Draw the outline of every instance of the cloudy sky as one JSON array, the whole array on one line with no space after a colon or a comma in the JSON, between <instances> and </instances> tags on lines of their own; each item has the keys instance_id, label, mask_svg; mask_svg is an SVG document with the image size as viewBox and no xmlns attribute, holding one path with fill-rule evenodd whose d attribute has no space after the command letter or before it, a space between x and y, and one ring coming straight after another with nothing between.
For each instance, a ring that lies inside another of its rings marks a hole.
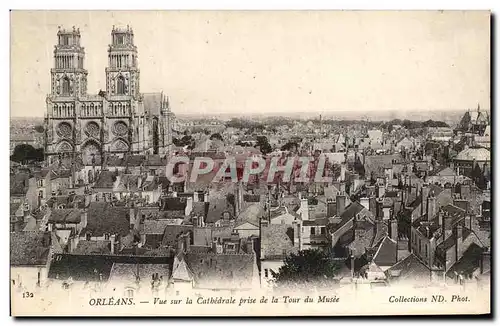
<instances>
[{"instance_id":1,"label":"cloudy sky","mask_svg":"<svg viewBox=\"0 0 500 326\"><path fill-rule=\"evenodd\" d=\"M104 69L107 64L107 52L112 26L123 27L130 25L134 30L141 73L141 92L163 91L170 95L173 111L179 114L254 113L315 112L394 110L462 110L477 107L489 108L490 70L490 28L488 12L368 12L357 11L287 12L245 12L211 11L206 12L104 11L13 11L11 15L11 116L44 116L45 98L50 89L50 71L58 26L80 28L86 53L85 66L89 73L88 93L96 93L105 87Z\"/></svg>"}]
</instances>

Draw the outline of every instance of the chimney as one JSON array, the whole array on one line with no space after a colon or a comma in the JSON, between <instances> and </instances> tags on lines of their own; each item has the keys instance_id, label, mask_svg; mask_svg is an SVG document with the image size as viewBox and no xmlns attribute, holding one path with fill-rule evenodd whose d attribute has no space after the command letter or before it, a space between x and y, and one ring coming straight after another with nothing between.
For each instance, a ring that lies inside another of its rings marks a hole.
<instances>
[{"instance_id":1,"label":"chimney","mask_svg":"<svg viewBox=\"0 0 500 326\"><path fill-rule=\"evenodd\" d=\"M397 242L398 240L398 222L396 218L392 218L390 221L390 238L395 241Z\"/></svg>"},{"instance_id":2,"label":"chimney","mask_svg":"<svg viewBox=\"0 0 500 326\"><path fill-rule=\"evenodd\" d=\"M303 221L309 220L309 214L308 199L306 198L302 198L301 201L301 216Z\"/></svg>"},{"instance_id":3,"label":"chimney","mask_svg":"<svg viewBox=\"0 0 500 326\"><path fill-rule=\"evenodd\" d=\"M457 224L456 229L456 261L460 260L462 258L463 252L463 242L462 244L463 238L462 240L463 234L463 228L461 224Z\"/></svg>"},{"instance_id":4,"label":"chimney","mask_svg":"<svg viewBox=\"0 0 500 326\"><path fill-rule=\"evenodd\" d=\"M354 268L355 266L354 267L355 259L354 261L354 256L351 252L350 258L351 272L351 278L354 278Z\"/></svg>"},{"instance_id":5,"label":"chimney","mask_svg":"<svg viewBox=\"0 0 500 326\"><path fill-rule=\"evenodd\" d=\"M253 243L254 241L251 237L246 243L246 253L253 253Z\"/></svg>"},{"instance_id":6,"label":"chimney","mask_svg":"<svg viewBox=\"0 0 500 326\"><path fill-rule=\"evenodd\" d=\"M297 223L297 233L296 231L298 242L298 247L299 251L302 250L303 250L302 228L302 224L299 220L299 223Z\"/></svg>"},{"instance_id":7,"label":"chimney","mask_svg":"<svg viewBox=\"0 0 500 326\"><path fill-rule=\"evenodd\" d=\"M465 210L466 213L469 213L470 202L468 200L464 199L454 199L453 204L454 205L464 210Z\"/></svg>"},{"instance_id":8,"label":"chimney","mask_svg":"<svg viewBox=\"0 0 500 326\"><path fill-rule=\"evenodd\" d=\"M182 235L177 238L177 252L180 253L184 253L186 248L185 247L185 241L183 236Z\"/></svg>"},{"instance_id":9,"label":"chimney","mask_svg":"<svg viewBox=\"0 0 500 326\"><path fill-rule=\"evenodd\" d=\"M471 195L471 186L468 184L461 184L460 187L460 193L461 199L470 199Z\"/></svg>"},{"instance_id":10,"label":"chimney","mask_svg":"<svg viewBox=\"0 0 500 326\"><path fill-rule=\"evenodd\" d=\"M471 215L467 213L465 216L464 223L464 227L470 230L472 229L471 220Z\"/></svg>"},{"instance_id":11,"label":"chimney","mask_svg":"<svg viewBox=\"0 0 500 326\"><path fill-rule=\"evenodd\" d=\"M426 212L426 207L427 199L429 195L429 188L427 184L423 184L422 188L421 189L421 215L424 215Z\"/></svg>"},{"instance_id":12,"label":"chimney","mask_svg":"<svg viewBox=\"0 0 500 326\"><path fill-rule=\"evenodd\" d=\"M186 199L185 216L190 216L191 213L193 209L193 198L191 197L187 197Z\"/></svg>"},{"instance_id":13,"label":"chimney","mask_svg":"<svg viewBox=\"0 0 500 326\"><path fill-rule=\"evenodd\" d=\"M480 273L482 274L487 272L490 271L491 259L491 253L488 251L484 251L481 256L480 265Z\"/></svg>"},{"instance_id":14,"label":"chimney","mask_svg":"<svg viewBox=\"0 0 500 326\"><path fill-rule=\"evenodd\" d=\"M376 201L376 213L375 218L378 219L382 220L384 215L383 208L383 199L377 198Z\"/></svg>"},{"instance_id":15,"label":"chimney","mask_svg":"<svg viewBox=\"0 0 500 326\"><path fill-rule=\"evenodd\" d=\"M365 254L366 252L366 258L368 262L372 262L373 259L376 252L376 249L374 248L366 248Z\"/></svg>"},{"instance_id":16,"label":"chimney","mask_svg":"<svg viewBox=\"0 0 500 326\"><path fill-rule=\"evenodd\" d=\"M191 234L190 232L186 232L183 236L184 242L184 246L185 252L188 252L191 244Z\"/></svg>"},{"instance_id":17,"label":"chimney","mask_svg":"<svg viewBox=\"0 0 500 326\"><path fill-rule=\"evenodd\" d=\"M202 201L206 202L209 202L208 191L204 193L204 200Z\"/></svg>"},{"instance_id":18,"label":"chimney","mask_svg":"<svg viewBox=\"0 0 500 326\"><path fill-rule=\"evenodd\" d=\"M366 197L362 197L361 199L360 197L360 204L366 208L368 211L370 208L370 204L369 206L370 199Z\"/></svg>"},{"instance_id":19,"label":"chimney","mask_svg":"<svg viewBox=\"0 0 500 326\"><path fill-rule=\"evenodd\" d=\"M383 230L384 224L383 220L375 220L376 232L375 234L381 234L381 233Z\"/></svg>"},{"instance_id":20,"label":"chimney","mask_svg":"<svg viewBox=\"0 0 500 326\"><path fill-rule=\"evenodd\" d=\"M335 201L332 200L334 199L327 199L327 217L332 217L336 215L336 205Z\"/></svg>"},{"instance_id":21,"label":"chimney","mask_svg":"<svg viewBox=\"0 0 500 326\"><path fill-rule=\"evenodd\" d=\"M432 195L427 198L427 220L430 221L435 217L436 213L436 197L435 197Z\"/></svg>"},{"instance_id":22,"label":"chimney","mask_svg":"<svg viewBox=\"0 0 500 326\"><path fill-rule=\"evenodd\" d=\"M377 193L377 197L380 198L384 197L385 195L385 187L383 185L377 184L376 189Z\"/></svg>"},{"instance_id":23,"label":"chimney","mask_svg":"<svg viewBox=\"0 0 500 326\"><path fill-rule=\"evenodd\" d=\"M243 205L243 186L241 181L240 180L237 184L237 195L235 199L237 202L238 209L238 213L241 212Z\"/></svg>"},{"instance_id":24,"label":"chimney","mask_svg":"<svg viewBox=\"0 0 500 326\"><path fill-rule=\"evenodd\" d=\"M134 208L130 208L129 211L129 220L130 228L133 228L136 223L135 214L135 210Z\"/></svg>"},{"instance_id":25,"label":"chimney","mask_svg":"<svg viewBox=\"0 0 500 326\"><path fill-rule=\"evenodd\" d=\"M212 251L213 253L217 253L217 240L215 239L213 239L212 244Z\"/></svg>"},{"instance_id":26,"label":"chimney","mask_svg":"<svg viewBox=\"0 0 500 326\"><path fill-rule=\"evenodd\" d=\"M86 227L87 225L87 212L86 209L83 213L82 211L81 218L81 225L82 229Z\"/></svg>"},{"instance_id":27,"label":"chimney","mask_svg":"<svg viewBox=\"0 0 500 326\"><path fill-rule=\"evenodd\" d=\"M346 206L346 196L342 194L338 194L336 198L336 210L337 216L341 216L345 210Z\"/></svg>"},{"instance_id":28,"label":"chimney","mask_svg":"<svg viewBox=\"0 0 500 326\"><path fill-rule=\"evenodd\" d=\"M377 215L377 201L376 197L372 196L369 199L369 209L370 211L373 215L375 218Z\"/></svg>"},{"instance_id":29,"label":"chimney","mask_svg":"<svg viewBox=\"0 0 500 326\"><path fill-rule=\"evenodd\" d=\"M114 255L115 253L115 235L111 235L110 238L110 244L111 254Z\"/></svg>"},{"instance_id":30,"label":"chimney","mask_svg":"<svg viewBox=\"0 0 500 326\"><path fill-rule=\"evenodd\" d=\"M342 181L342 182L339 183L339 190L341 194L345 194L346 192L346 183Z\"/></svg>"}]
</instances>

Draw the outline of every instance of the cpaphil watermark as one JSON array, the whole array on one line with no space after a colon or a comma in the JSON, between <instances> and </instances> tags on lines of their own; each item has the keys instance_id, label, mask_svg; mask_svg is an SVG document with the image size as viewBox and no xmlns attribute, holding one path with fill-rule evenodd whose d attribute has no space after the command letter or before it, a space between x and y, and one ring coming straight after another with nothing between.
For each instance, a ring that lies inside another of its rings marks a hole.
<instances>
[{"instance_id":1,"label":"cpaphil watermark","mask_svg":"<svg viewBox=\"0 0 500 326\"><path fill-rule=\"evenodd\" d=\"M314 182L319 183L329 183L338 178L338 167L341 165L330 161L326 154L319 154L314 156L275 156L271 157L253 156L240 157L234 156L227 156L223 158L215 159L208 157L173 156L166 166L166 175L170 182L174 183L185 182L197 183L200 180L217 183L222 182L238 182L251 183L260 182L273 183L280 182L287 183L291 182L300 183Z\"/></svg>"}]
</instances>

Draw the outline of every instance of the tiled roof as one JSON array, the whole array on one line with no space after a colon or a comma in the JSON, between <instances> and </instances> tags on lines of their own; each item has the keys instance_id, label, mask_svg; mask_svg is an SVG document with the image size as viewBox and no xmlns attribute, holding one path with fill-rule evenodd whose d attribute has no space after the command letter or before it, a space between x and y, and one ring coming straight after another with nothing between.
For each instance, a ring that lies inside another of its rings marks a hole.
<instances>
[{"instance_id":1,"label":"tiled roof","mask_svg":"<svg viewBox=\"0 0 500 326\"><path fill-rule=\"evenodd\" d=\"M15 215L17 211L21 205L21 203L10 203L10 215Z\"/></svg>"},{"instance_id":2,"label":"tiled roof","mask_svg":"<svg viewBox=\"0 0 500 326\"><path fill-rule=\"evenodd\" d=\"M157 273L165 282L168 281L172 266L169 264L140 264L118 263L114 263L111 269L109 278L109 282L119 282L122 284L128 282L135 282L138 275L139 280L150 281L152 280L152 276Z\"/></svg>"},{"instance_id":3,"label":"tiled roof","mask_svg":"<svg viewBox=\"0 0 500 326\"><path fill-rule=\"evenodd\" d=\"M72 254L88 255L91 254L111 254L111 249L110 244L112 243L108 240L79 240L77 247L73 250Z\"/></svg>"},{"instance_id":4,"label":"tiled roof","mask_svg":"<svg viewBox=\"0 0 500 326\"><path fill-rule=\"evenodd\" d=\"M187 232L193 232L193 226L189 225L166 225L163 238L162 245L165 246L170 246L175 247L176 249L178 236Z\"/></svg>"},{"instance_id":5,"label":"tiled roof","mask_svg":"<svg viewBox=\"0 0 500 326\"><path fill-rule=\"evenodd\" d=\"M385 273L390 282L391 280L404 281L408 281L414 283L419 280L424 281L430 281L431 277L431 273L429 268L418 258L412 253L408 256L394 265L389 268Z\"/></svg>"},{"instance_id":6,"label":"tiled roof","mask_svg":"<svg viewBox=\"0 0 500 326\"><path fill-rule=\"evenodd\" d=\"M280 224L271 224L266 227L261 227L261 254L262 259L284 259L285 256L291 253L295 253L298 251L296 247L295 248L293 243L294 235L294 231L292 225Z\"/></svg>"},{"instance_id":7,"label":"tiled roof","mask_svg":"<svg viewBox=\"0 0 500 326\"><path fill-rule=\"evenodd\" d=\"M225 198L215 198L210 200L210 203L208 212L206 220L206 223L214 223L219 220L222 219L223 215L224 212L228 212L232 218L233 214L234 208L229 204Z\"/></svg>"},{"instance_id":8,"label":"tiled roof","mask_svg":"<svg viewBox=\"0 0 500 326\"><path fill-rule=\"evenodd\" d=\"M477 161L491 161L490 155L490 151L484 148L467 148L459 153L456 157L455 160L466 161L471 161L475 159Z\"/></svg>"},{"instance_id":9,"label":"tiled roof","mask_svg":"<svg viewBox=\"0 0 500 326\"><path fill-rule=\"evenodd\" d=\"M185 257L187 264L195 279L196 287L201 288L236 289L248 289L253 287L252 280L254 276L255 255L251 254L209 254L187 253Z\"/></svg>"},{"instance_id":10,"label":"tiled roof","mask_svg":"<svg viewBox=\"0 0 500 326\"><path fill-rule=\"evenodd\" d=\"M160 199L160 210L168 210L177 211L181 210L184 211L186 207L186 198L178 197L164 197Z\"/></svg>"},{"instance_id":11,"label":"tiled roof","mask_svg":"<svg viewBox=\"0 0 500 326\"><path fill-rule=\"evenodd\" d=\"M81 211L78 209L73 209L67 208L69 209L53 209L50 211L50 215L48 221L54 223L72 223L76 224L81 222Z\"/></svg>"},{"instance_id":12,"label":"tiled roof","mask_svg":"<svg viewBox=\"0 0 500 326\"><path fill-rule=\"evenodd\" d=\"M381 223L378 226L376 221L375 224L376 226L375 235L373 239L372 246L378 245L388 234L389 229L388 224L382 221L377 223Z\"/></svg>"},{"instance_id":13,"label":"tiled roof","mask_svg":"<svg viewBox=\"0 0 500 326\"><path fill-rule=\"evenodd\" d=\"M24 232L10 232L10 264L13 266L28 266L45 265L47 262L51 244L51 236L49 232L35 231L28 231Z\"/></svg>"},{"instance_id":14,"label":"tiled roof","mask_svg":"<svg viewBox=\"0 0 500 326\"><path fill-rule=\"evenodd\" d=\"M397 262L397 243L390 238L386 236L382 241L379 246L372 260L379 266L391 266Z\"/></svg>"},{"instance_id":15,"label":"tiled roof","mask_svg":"<svg viewBox=\"0 0 500 326\"><path fill-rule=\"evenodd\" d=\"M208 227L195 227L193 230L193 244L196 246L211 246L213 238L212 237L212 228Z\"/></svg>"},{"instance_id":16,"label":"tiled roof","mask_svg":"<svg viewBox=\"0 0 500 326\"><path fill-rule=\"evenodd\" d=\"M167 225L172 224L167 220L145 220L143 225L143 229L141 233L146 234L161 234L163 235L167 226Z\"/></svg>"},{"instance_id":17,"label":"tiled roof","mask_svg":"<svg viewBox=\"0 0 500 326\"><path fill-rule=\"evenodd\" d=\"M192 281L194 278L193 274L187 264L185 259L183 255L181 254L174 259L174 262L172 274L172 278L175 282L175 280L186 281Z\"/></svg>"},{"instance_id":18,"label":"tiled roof","mask_svg":"<svg viewBox=\"0 0 500 326\"><path fill-rule=\"evenodd\" d=\"M207 202L193 202L193 207L192 214L194 214L196 216L202 216L205 218L207 217L209 209L209 203Z\"/></svg>"},{"instance_id":19,"label":"tiled roof","mask_svg":"<svg viewBox=\"0 0 500 326\"><path fill-rule=\"evenodd\" d=\"M474 243L472 243L467 249L464 253L462 257L450 268L446 274L448 277L453 278L455 277L455 273L464 275L472 275L474 271L480 268L480 263L482 258L483 248Z\"/></svg>"},{"instance_id":20,"label":"tiled roof","mask_svg":"<svg viewBox=\"0 0 500 326\"><path fill-rule=\"evenodd\" d=\"M261 203L256 203L251 205L241 212L236 218L235 227L237 227L246 223L249 223L253 225L258 227L259 225L260 218L262 217L264 213L264 208L259 204Z\"/></svg>"},{"instance_id":21,"label":"tiled roof","mask_svg":"<svg viewBox=\"0 0 500 326\"><path fill-rule=\"evenodd\" d=\"M121 206L113 206L109 203L103 202L92 202L89 206L87 214L87 226L81 233L90 232L94 236L101 236L107 233L112 234L118 234L121 236L126 236L130 230L130 225L129 208Z\"/></svg>"},{"instance_id":22,"label":"tiled roof","mask_svg":"<svg viewBox=\"0 0 500 326\"><path fill-rule=\"evenodd\" d=\"M70 277L75 281L99 281L101 276L103 281L108 281L112 268L115 263L130 264L166 264L171 265L173 262L173 258L162 256L142 256L120 255L84 255L63 254L54 256L49 269L48 277L54 279L59 279L64 280Z\"/></svg>"},{"instance_id":23,"label":"tiled roof","mask_svg":"<svg viewBox=\"0 0 500 326\"><path fill-rule=\"evenodd\" d=\"M366 249L370 247L373 242L373 239L375 235L373 225L367 222L363 228L366 232L356 240L354 231L347 232L352 234L352 242L347 247L352 250L353 254L357 257L365 253Z\"/></svg>"},{"instance_id":24,"label":"tiled roof","mask_svg":"<svg viewBox=\"0 0 500 326\"><path fill-rule=\"evenodd\" d=\"M334 225L330 225L330 231L332 232L338 229L345 224L355 217L357 214L361 214L363 216L367 217L368 221L369 220L373 219L373 214L362 205L358 202L356 201L351 203L341 215L340 217L341 219L340 223Z\"/></svg>"},{"instance_id":25,"label":"tiled roof","mask_svg":"<svg viewBox=\"0 0 500 326\"><path fill-rule=\"evenodd\" d=\"M94 188L108 188L112 189L115 181L116 181L116 172L108 171L101 171L94 185Z\"/></svg>"},{"instance_id":26,"label":"tiled roof","mask_svg":"<svg viewBox=\"0 0 500 326\"><path fill-rule=\"evenodd\" d=\"M30 177L29 174L25 173L17 173L10 176L10 194L13 195L26 195L26 193L28 189L28 181Z\"/></svg>"}]
</instances>

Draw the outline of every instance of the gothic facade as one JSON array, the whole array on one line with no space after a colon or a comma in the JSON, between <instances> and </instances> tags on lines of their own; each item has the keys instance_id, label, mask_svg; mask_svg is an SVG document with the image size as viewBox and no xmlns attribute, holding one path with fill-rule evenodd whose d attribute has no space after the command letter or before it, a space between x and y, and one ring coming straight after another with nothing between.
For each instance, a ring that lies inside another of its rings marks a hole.
<instances>
[{"instance_id":1,"label":"gothic facade","mask_svg":"<svg viewBox=\"0 0 500 326\"><path fill-rule=\"evenodd\" d=\"M45 117L45 152L49 163L61 156L79 156L85 164L98 164L105 153L120 155L129 154L153 154L168 155L172 140L172 127L174 116L170 109L169 100L163 93L140 93L140 72L138 66L138 52L134 42L134 31L128 26L123 29L113 28L111 34L111 43L108 48L108 65L105 69L106 81L106 90L95 94L87 94L87 83L88 71L84 68L85 51L81 44L81 35L79 29L59 30L57 34L58 40L54 50L54 66L51 70L51 91L46 100L47 110Z\"/></svg>"}]
</instances>

